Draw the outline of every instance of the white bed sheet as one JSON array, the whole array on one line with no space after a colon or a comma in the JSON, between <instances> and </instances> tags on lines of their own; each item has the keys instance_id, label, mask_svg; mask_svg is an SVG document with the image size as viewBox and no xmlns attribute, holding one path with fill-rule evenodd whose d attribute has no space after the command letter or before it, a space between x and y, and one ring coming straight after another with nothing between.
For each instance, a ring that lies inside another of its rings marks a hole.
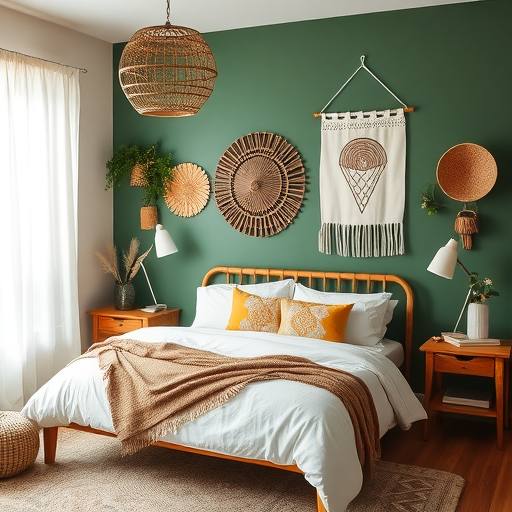
<instances>
[{"instance_id":1,"label":"white bed sheet","mask_svg":"<svg viewBox=\"0 0 512 512\"><path fill-rule=\"evenodd\" d=\"M385 356L395 364L399 368L403 363L405 359L404 350L403 345L396 341L383 338L375 347L376 351Z\"/></svg>"},{"instance_id":2,"label":"white bed sheet","mask_svg":"<svg viewBox=\"0 0 512 512\"><path fill-rule=\"evenodd\" d=\"M340 400L325 390L297 382L282 380L254 382L226 404L202 416L175 432L168 432L161 440L238 457L266 460L283 465L296 464L304 473L305 477L317 490L328 512L344 512L348 504L360 491L363 477L355 446L354 432L348 413ZM122 337L150 342L171 342L237 357L283 354L302 356L324 365L344 369L363 379L371 391L379 418L380 436L397 423L403 428L408 428L412 422L426 418L425 412L395 364L381 354L387 350L385 343L370 348L274 334L177 327L151 327L131 332ZM70 364L46 384L29 401L21 413L44 427L67 425L72 422L111 432L113 427L102 374L95 359L80 359Z\"/></svg>"}]
</instances>

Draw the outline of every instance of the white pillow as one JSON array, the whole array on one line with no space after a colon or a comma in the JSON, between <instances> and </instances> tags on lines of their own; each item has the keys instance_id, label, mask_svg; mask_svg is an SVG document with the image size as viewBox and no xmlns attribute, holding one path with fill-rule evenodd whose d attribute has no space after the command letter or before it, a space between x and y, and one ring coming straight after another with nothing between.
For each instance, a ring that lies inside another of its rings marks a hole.
<instances>
[{"instance_id":1,"label":"white pillow","mask_svg":"<svg viewBox=\"0 0 512 512\"><path fill-rule=\"evenodd\" d=\"M296 283L293 299L296 300L305 300L301 298L296 298L299 296L308 298L308 300L319 303L330 304L353 303L357 301L367 302L384 298L391 299L392 294L387 292L371 293L366 294L362 293L328 292L316 290L305 286L300 283ZM334 301L332 300L349 301L347 302L325 302L328 301Z\"/></svg>"},{"instance_id":2,"label":"white pillow","mask_svg":"<svg viewBox=\"0 0 512 512\"><path fill-rule=\"evenodd\" d=\"M231 313L233 289L235 286L244 291L261 297L270 298L292 298L294 291L294 279L287 279L285 280L262 283L242 285L228 284L216 284L197 288L196 314L193 322L192 327L201 327L225 329L228 324Z\"/></svg>"},{"instance_id":3,"label":"white pillow","mask_svg":"<svg viewBox=\"0 0 512 512\"><path fill-rule=\"evenodd\" d=\"M359 345L375 345L383 338L387 329L387 324L391 321L394 309L398 301L390 301L391 293L386 292L366 294L350 293L324 292L312 289L298 283L296 283L293 299L303 301L315 302L329 305L355 303L350 313L346 328L344 342Z\"/></svg>"}]
</instances>

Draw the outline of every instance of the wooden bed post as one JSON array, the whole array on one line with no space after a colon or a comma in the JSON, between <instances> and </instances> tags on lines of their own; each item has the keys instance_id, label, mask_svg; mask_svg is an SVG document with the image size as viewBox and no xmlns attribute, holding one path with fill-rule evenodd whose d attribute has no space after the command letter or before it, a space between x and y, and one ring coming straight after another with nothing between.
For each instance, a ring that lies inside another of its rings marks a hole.
<instances>
[{"instance_id":1,"label":"wooden bed post","mask_svg":"<svg viewBox=\"0 0 512 512\"><path fill-rule=\"evenodd\" d=\"M56 453L58 434L58 427L48 427L43 429L44 451L44 460L45 464L54 464L56 457Z\"/></svg>"},{"instance_id":2,"label":"wooden bed post","mask_svg":"<svg viewBox=\"0 0 512 512\"><path fill-rule=\"evenodd\" d=\"M317 491L317 512L327 512L319 495Z\"/></svg>"}]
</instances>

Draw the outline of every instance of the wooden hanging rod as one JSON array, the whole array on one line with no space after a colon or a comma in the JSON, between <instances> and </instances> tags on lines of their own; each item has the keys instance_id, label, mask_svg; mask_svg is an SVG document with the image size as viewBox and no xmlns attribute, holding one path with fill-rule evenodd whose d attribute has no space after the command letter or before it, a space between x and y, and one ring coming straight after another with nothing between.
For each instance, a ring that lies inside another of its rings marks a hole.
<instances>
[{"instance_id":1,"label":"wooden hanging rod","mask_svg":"<svg viewBox=\"0 0 512 512\"><path fill-rule=\"evenodd\" d=\"M407 113L408 112L412 112L414 111L414 107L405 107L404 106L403 111ZM315 113L314 112L313 117L321 117L322 115L322 113Z\"/></svg>"}]
</instances>

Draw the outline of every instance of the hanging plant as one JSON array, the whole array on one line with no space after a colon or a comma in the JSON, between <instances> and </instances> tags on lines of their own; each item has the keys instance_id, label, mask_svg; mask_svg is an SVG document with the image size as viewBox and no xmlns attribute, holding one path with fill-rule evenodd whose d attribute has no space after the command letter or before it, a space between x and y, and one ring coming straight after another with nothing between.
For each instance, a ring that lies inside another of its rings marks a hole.
<instances>
[{"instance_id":1,"label":"hanging plant","mask_svg":"<svg viewBox=\"0 0 512 512\"><path fill-rule=\"evenodd\" d=\"M113 157L105 164L108 170L106 176L106 189L122 185L126 177L131 174L135 166L138 170L138 177L137 182L133 185L142 186L146 189L143 200L143 206L152 206L156 205L159 198L165 193L166 179L172 179L171 162L171 154L166 154L162 156L157 155L156 144L147 149L134 145L123 145L114 153Z\"/></svg>"},{"instance_id":2,"label":"hanging plant","mask_svg":"<svg viewBox=\"0 0 512 512\"><path fill-rule=\"evenodd\" d=\"M422 199L421 208L426 209L429 216L438 213L442 206L436 199L435 196L435 189L437 184L435 182L426 184L421 190L420 193Z\"/></svg>"},{"instance_id":3,"label":"hanging plant","mask_svg":"<svg viewBox=\"0 0 512 512\"><path fill-rule=\"evenodd\" d=\"M143 205L141 209L141 229L154 229L158 222L157 201L165 194L167 181L172 181L171 154L166 154L162 156L157 155L156 144L147 149L132 145L122 145L119 149L106 164L108 171L106 175L106 189L121 186L127 176L131 174L130 185L144 187Z\"/></svg>"},{"instance_id":4,"label":"hanging plant","mask_svg":"<svg viewBox=\"0 0 512 512\"><path fill-rule=\"evenodd\" d=\"M121 186L126 176L129 176L135 166L139 165L144 167L149 161L151 150L144 149L134 145L122 145L114 154L113 156L106 164L108 171L106 175L106 183L105 190L117 186Z\"/></svg>"},{"instance_id":5,"label":"hanging plant","mask_svg":"<svg viewBox=\"0 0 512 512\"><path fill-rule=\"evenodd\" d=\"M143 173L145 182L144 188L145 190L143 201L143 206L156 206L158 199L164 195L166 188L166 179L172 180L171 158L171 154L167 154L159 157L156 154L156 147L152 146L148 151L149 153L148 157L149 159Z\"/></svg>"}]
</instances>

